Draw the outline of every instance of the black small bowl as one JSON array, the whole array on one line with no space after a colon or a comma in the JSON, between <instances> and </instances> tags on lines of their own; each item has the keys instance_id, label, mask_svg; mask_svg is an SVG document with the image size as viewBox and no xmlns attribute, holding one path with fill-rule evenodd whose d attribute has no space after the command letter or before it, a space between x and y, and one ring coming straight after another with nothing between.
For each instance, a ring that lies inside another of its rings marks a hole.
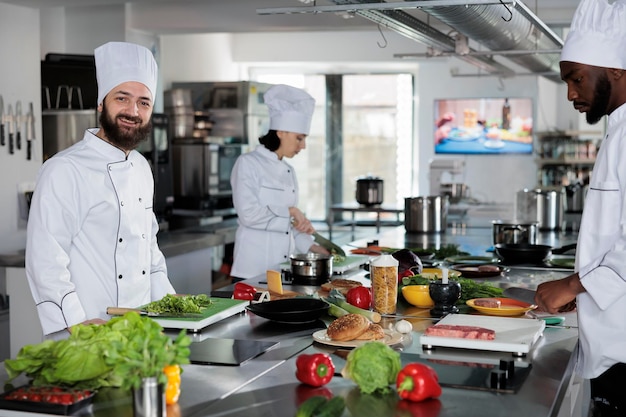
<instances>
[{"instance_id":1,"label":"black small bowl","mask_svg":"<svg viewBox=\"0 0 626 417\"><path fill-rule=\"evenodd\" d=\"M291 298L287 299L283 299L266 302L252 304L246 307L247 310L261 317L278 322L289 323L303 323L312 322L318 319L327 312L329 305L324 301L312 298Z\"/></svg>"}]
</instances>

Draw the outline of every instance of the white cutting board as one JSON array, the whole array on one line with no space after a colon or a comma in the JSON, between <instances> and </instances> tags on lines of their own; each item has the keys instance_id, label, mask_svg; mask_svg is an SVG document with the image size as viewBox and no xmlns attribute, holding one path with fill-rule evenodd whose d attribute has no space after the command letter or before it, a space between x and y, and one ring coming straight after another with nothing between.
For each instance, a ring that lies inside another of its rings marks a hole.
<instances>
[{"instance_id":1,"label":"white cutting board","mask_svg":"<svg viewBox=\"0 0 626 417\"><path fill-rule=\"evenodd\" d=\"M437 324L476 326L495 330L495 340L479 340L420 335L420 342L421 346L444 347L472 349L494 351L510 352L524 354L529 352L532 347L542 335L545 328L545 321L541 320L466 314L451 314L440 320Z\"/></svg>"}]
</instances>

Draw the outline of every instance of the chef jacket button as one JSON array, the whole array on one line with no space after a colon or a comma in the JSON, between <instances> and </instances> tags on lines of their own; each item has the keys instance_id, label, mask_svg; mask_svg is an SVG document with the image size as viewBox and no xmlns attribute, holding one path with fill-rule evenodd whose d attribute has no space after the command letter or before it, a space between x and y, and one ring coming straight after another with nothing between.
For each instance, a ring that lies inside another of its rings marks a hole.
<instances>
[{"instance_id":1,"label":"chef jacket button","mask_svg":"<svg viewBox=\"0 0 626 417\"><path fill-rule=\"evenodd\" d=\"M119 239L120 244L123 240L123 238L119 238Z\"/></svg>"},{"instance_id":2,"label":"chef jacket button","mask_svg":"<svg viewBox=\"0 0 626 417\"><path fill-rule=\"evenodd\" d=\"M138 200L140 202L142 202L142 198L140 196Z\"/></svg>"},{"instance_id":3,"label":"chef jacket button","mask_svg":"<svg viewBox=\"0 0 626 417\"><path fill-rule=\"evenodd\" d=\"M120 203L121 206L124 206L124 202L122 200Z\"/></svg>"},{"instance_id":4,"label":"chef jacket button","mask_svg":"<svg viewBox=\"0 0 626 417\"><path fill-rule=\"evenodd\" d=\"M108 170L111 171L112 171L112 166L108 166Z\"/></svg>"},{"instance_id":5,"label":"chef jacket button","mask_svg":"<svg viewBox=\"0 0 626 417\"><path fill-rule=\"evenodd\" d=\"M144 270L142 270L142 274L145 275L146 273L146 271Z\"/></svg>"},{"instance_id":6,"label":"chef jacket button","mask_svg":"<svg viewBox=\"0 0 626 417\"><path fill-rule=\"evenodd\" d=\"M118 279L122 279L123 276L120 274L118 277Z\"/></svg>"},{"instance_id":7,"label":"chef jacket button","mask_svg":"<svg viewBox=\"0 0 626 417\"><path fill-rule=\"evenodd\" d=\"M141 235L142 239L145 239L146 238L145 234L143 234Z\"/></svg>"}]
</instances>

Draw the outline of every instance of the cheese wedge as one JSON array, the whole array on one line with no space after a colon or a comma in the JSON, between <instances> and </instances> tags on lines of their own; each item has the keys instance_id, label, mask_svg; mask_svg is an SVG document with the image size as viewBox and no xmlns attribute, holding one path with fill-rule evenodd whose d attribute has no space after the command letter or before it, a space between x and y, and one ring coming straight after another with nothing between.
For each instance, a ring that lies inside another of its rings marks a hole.
<instances>
[{"instance_id":1,"label":"cheese wedge","mask_svg":"<svg viewBox=\"0 0 626 417\"><path fill-rule=\"evenodd\" d=\"M266 270L266 277L269 291L278 294L283 295L283 290L281 274L280 272L273 270Z\"/></svg>"}]
</instances>

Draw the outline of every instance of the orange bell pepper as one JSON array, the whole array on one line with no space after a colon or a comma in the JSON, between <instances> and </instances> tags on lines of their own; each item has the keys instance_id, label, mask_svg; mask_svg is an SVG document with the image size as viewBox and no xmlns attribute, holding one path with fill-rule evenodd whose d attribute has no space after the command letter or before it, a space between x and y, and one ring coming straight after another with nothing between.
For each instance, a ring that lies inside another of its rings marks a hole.
<instances>
[{"instance_id":1,"label":"orange bell pepper","mask_svg":"<svg viewBox=\"0 0 626 417\"><path fill-rule=\"evenodd\" d=\"M181 369L179 365L168 365L163 370L167 377L167 383L165 391L166 404L169 405L176 404L179 398L181 390L180 386L181 384Z\"/></svg>"}]
</instances>

